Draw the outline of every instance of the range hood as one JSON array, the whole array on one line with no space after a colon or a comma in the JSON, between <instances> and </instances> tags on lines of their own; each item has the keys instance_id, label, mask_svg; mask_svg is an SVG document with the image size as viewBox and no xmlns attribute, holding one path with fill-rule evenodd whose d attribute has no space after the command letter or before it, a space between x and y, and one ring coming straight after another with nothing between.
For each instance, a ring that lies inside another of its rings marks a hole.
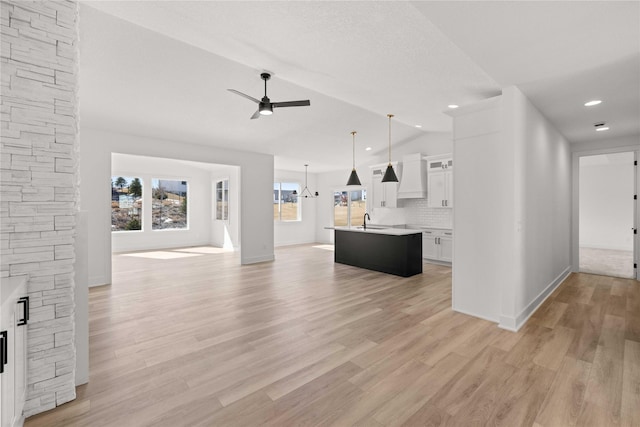
<instances>
[{"instance_id":1,"label":"range hood","mask_svg":"<svg viewBox=\"0 0 640 427\"><path fill-rule=\"evenodd\" d=\"M427 196L426 168L421 153L417 153L403 156L402 175L397 196L399 199L418 198L426 198Z\"/></svg>"}]
</instances>

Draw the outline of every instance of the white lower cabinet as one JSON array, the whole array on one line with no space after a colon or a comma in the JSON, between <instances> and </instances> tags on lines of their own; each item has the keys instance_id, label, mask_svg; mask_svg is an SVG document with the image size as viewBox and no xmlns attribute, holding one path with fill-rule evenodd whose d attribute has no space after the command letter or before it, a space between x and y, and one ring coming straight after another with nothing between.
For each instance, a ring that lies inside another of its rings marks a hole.
<instances>
[{"instance_id":1,"label":"white lower cabinet","mask_svg":"<svg viewBox=\"0 0 640 427\"><path fill-rule=\"evenodd\" d=\"M1 304L0 319L0 369L0 427L14 427L21 426L24 420L22 416L26 393L26 353L28 310L28 298L26 294L26 280L22 277L13 277L3 280L0 284L0 300Z\"/></svg>"},{"instance_id":2,"label":"white lower cabinet","mask_svg":"<svg viewBox=\"0 0 640 427\"><path fill-rule=\"evenodd\" d=\"M425 259L447 263L452 263L452 238L453 234L451 230L437 229L423 229L423 258Z\"/></svg>"}]
</instances>

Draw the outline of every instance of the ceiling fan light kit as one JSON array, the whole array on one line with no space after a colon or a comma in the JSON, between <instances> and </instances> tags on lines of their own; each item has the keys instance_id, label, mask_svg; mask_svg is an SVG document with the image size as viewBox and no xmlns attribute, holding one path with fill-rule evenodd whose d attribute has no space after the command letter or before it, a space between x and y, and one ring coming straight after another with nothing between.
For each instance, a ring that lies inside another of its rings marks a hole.
<instances>
[{"instance_id":1,"label":"ceiling fan light kit","mask_svg":"<svg viewBox=\"0 0 640 427\"><path fill-rule=\"evenodd\" d=\"M356 171L355 164L355 135L357 134L356 130L351 132L353 143L353 167L347 183L346 185L349 186L359 186L361 185L361 181L360 181Z\"/></svg>"},{"instance_id":2,"label":"ceiling fan light kit","mask_svg":"<svg viewBox=\"0 0 640 427\"><path fill-rule=\"evenodd\" d=\"M381 182L397 182L399 181L392 166L391 161L391 118L395 116L392 114L387 114L389 121L389 163Z\"/></svg>"},{"instance_id":3,"label":"ceiling fan light kit","mask_svg":"<svg viewBox=\"0 0 640 427\"><path fill-rule=\"evenodd\" d=\"M234 89L229 89L227 90L252 101L258 104L258 109L251 117L251 119L256 119L263 115L273 115L273 108L291 107L300 106L310 106L310 101L308 100L277 102L271 102L269 97L267 95L267 82L271 77L270 73L263 72L260 76L262 80L264 80L265 93L261 100L259 100Z\"/></svg>"}]
</instances>

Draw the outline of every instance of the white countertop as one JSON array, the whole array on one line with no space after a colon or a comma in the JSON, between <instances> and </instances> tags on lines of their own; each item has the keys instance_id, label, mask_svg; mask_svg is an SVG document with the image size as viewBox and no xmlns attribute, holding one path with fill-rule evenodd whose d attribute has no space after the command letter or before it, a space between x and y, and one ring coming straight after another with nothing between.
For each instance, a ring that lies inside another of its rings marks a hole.
<instances>
[{"instance_id":1,"label":"white countertop","mask_svg":"<svg viewBox=\"0 0 640 427\"><path fill-rule=\"evenodd\" d=\"M428 230L437 230L448 231L452 231L452 228L440 227L431 226L425 225L407 224L406 227L407 229Z\"/></svg>"},{"instance_id":2,"label":"white countertop","mask_svg":"<svg viewBox=\"0 0 640 427\"><path fill-rule=\"evenodd\" d=\"M409 235L414 234L418 234L422 232L419 230L415 230L395 228L376 229L368 228L365 231L363 228L353 227L339 226L334 227L335 230L344 231L358 232L362 233L379 234L397 236Z\"/></svg>"}]
</instances>

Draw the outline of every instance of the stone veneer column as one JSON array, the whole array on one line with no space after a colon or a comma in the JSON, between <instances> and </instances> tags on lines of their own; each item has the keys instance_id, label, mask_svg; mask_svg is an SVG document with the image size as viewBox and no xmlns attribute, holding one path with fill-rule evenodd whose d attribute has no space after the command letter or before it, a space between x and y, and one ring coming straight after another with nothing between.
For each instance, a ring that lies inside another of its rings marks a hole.
<instances>
[{"instance_id":1,"label":"stone veneer column","mask_svg":"<svg viewBox=\"0 0 640 427\"><path fill-rule=\"evenodd\" d=\"M78 148L77 128L78 32L78 4L74 1L3 1L1 5L1 94L0 163L1 277L27 275L31 310L28 337L28 389L25 417L50 409L75 398L74 295L74 252L75 216L78 206L77 152Z\"/></svg>"}]
</instances>

